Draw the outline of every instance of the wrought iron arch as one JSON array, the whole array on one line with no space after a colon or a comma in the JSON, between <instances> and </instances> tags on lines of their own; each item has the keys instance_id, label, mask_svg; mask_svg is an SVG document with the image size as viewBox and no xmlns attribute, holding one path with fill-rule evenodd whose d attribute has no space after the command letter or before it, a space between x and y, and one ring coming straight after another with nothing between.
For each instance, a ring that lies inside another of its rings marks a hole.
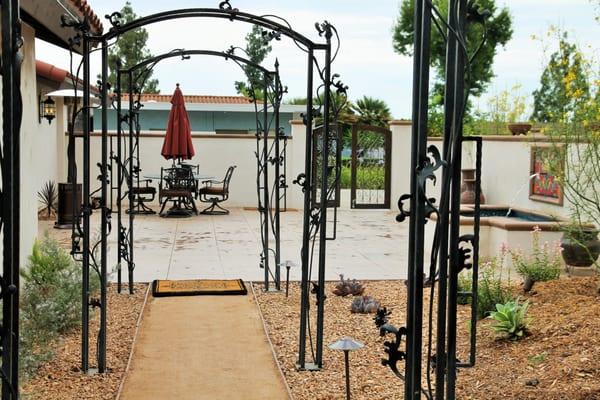
<instances>
[{"instance_id":1,"label":"wrought iron arch","mask_svg":"<svg viewBox=\"0 0 600 400\"><path fill-rule=\"evenodd\" d=\"M83 73L83 162L84 166L83 191L84 201L80 212L75 212L83 222L74 229L74 254L81 254L84 282L89 279L90 257L90 218L93 208L90 202L90 138L90 54L93 46L100 46L96 50L102 53L102 77L98 85L101 93L102 161L99 165L100 171L101 195L98 206L102 213L101 238L99 245L101 264L98 270L104 290L100 300L93 304L101 305L106 303L106 267L107 237L110 226L110 210L107 206L108 168L107 162L109 90L107 82L108 74L108 47L118 41L120 35L134 29L162 21L193 17L225 19L253 24L265 28L264 40L279 40L282 35L291 38L299 49L307 54L307 105L303 118L306 128L305 169L294 182L301 186L304 196L302 249L301 314L299 338L298 369L320 369L322 365L324 319L326 250L327 232L327 202L339 181L339 167L332 169L338 174L332 185L328 178L331 170L328 164L330 146L332 141L330 127L337 117L339 106L332 98L332 89L345 98L347 88L330 69L339 49L339 37L335 28L327 21L315 24L318 35L324 39L324 43L315 43L292 29L290 24L282 18L272 15L260 16L242 12L232 7L227 0L220 3L218 9L199 8L168 11L141 18L126 24L122 23L118 12L107 16L113 27L103 35L95 35L91 31L87 20L75 21L63 16L63 26L75 28L76 34L71 41L72 48L81 46ZM313 183L312 158L313 128L317 119L322 123L325 134L320 137L322 162L320 166L320 207L311 207L312 201L311 196ZM314 349L311 337L311 350L314 362L306 363L307 328L309 323L310 292L316 294L317 315L316 338ZM312 250L318 240L318 282L313 284L313 290L309 292L309 283L312 279ZM314 102L315 70L321 83L316 92L322 94L322 102L319 97ZM89 304L89 294L84 286L82 290L83 304ZM88 370L87 355L82 355L82 369ZM101 346L106 341L105 330L98 339ZM105 359L99 359L100 371L105 370ZM317 52L323 53L322 67L316 56ZM337 40L337 48L332 52L332 40ZM88 319L86 306L81 319ZM106 323L106 313L102 313L101 323ZM87 350L86 345L82 343L82 354ZM88 333L83 327L82 336L86 337ZM79 238L84 243L79 248Z\"/></svg>"},{"instance_id":2,"label":"wrought iron arch","mask_svg":"<svg viewBox=\"0 0 600 400\"><path fill-rule=\"evenodd\" d=\"M118 253L118 290L121 291L121 260L127 261L129 276L129 291L133 294L133 270L135 265L133 254L133 222L132 197L133 177L139 174L134 163L134 151L139 151L139 131L138 112L142 106L140 100L140 89L152 69L161 61L171 58L179 57L186 59L193 55L212 56L234 61L238 66L251 66L261 71L265 79L262 86L264 93L268 94L270 89L269 104L263 104L262 113L266 116L268 107L273 109L275 129L277 133L272 146L268 147L268 134L261 133L269 130L266 122L259 119L258 101L253 101L257 120L257 148L256 152L257 162L257 184L259 205L258 209L261 214L261 234L262 240L261 267L265 269L265 289L269 289L269 277L273 278L277 291L280 287L280 214L280 190L285 184L285 176L280 176L279 167L285 159L278 142L285 140L279 128L279 108L282 100L282 96L286 89L281 84L279 76L279 62L276 61L275 70L270 70L234 53L236 48L232 47L225 51L176 49L145 60L127 69L119 69L117 75L117 84L114 91L117 113L117 155L115 159L118 169L117 177ZM121 115L121 75L129 76L129 82L137 82L129 87L129 116ZM122 223L122 201L124 197L120 189L127 176L127 194L129 194L129 228L125 228ZM122 123L129 125L129 157L123 159L121 149ZM274 252L275 270L274 277L270 272L268 256L273 250L269 248L269 223L273 228L273 236L275 240L275 248ZM275 173L274 187L270 197L268 189L268 164L274 165ZM262 197L260 191L261 184L263 189ZM274 206L269 197L274 199ZM137 83L141 77L142 84ZM139 70L137 77L133 75ZM133 99L137 93L137 100Z\"/></svg>"}]
</instances>

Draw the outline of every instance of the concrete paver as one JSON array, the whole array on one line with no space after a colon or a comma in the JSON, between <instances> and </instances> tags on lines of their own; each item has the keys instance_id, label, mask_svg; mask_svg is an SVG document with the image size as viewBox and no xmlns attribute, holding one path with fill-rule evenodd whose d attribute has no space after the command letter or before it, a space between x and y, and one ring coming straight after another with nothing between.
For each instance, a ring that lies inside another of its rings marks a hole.
<instances>
[{"instance_id":1,"label":"concrete paver","mask_svg":"<svg viewBox=\"0 0 600 400\"><path fill-rule=\"evenodd\" d=\"M163 218L153 215L135 217L134 239L135 281L148 282L157 279L176 279L197 278L262 280L265 272L259 268L260 240L259 216L257 212L233 208L230 215L211 216L201 215L183 219ZM385 210L338 210L337 240L327 242L326 280L336 280L341 272L347 277L367 280L384 279L406 279L406 265L408 223L396 223L394 212ZM291 260L299 264L302 239L302 213L297 211L281 213L282 236L281 241L282 260ZM116 228L113 228L109 243L109 267L117 264ZM290 280L299 280L301 276L300 267L291 269ZM313 269L313 279L317 279L316 265ZM68 236L68 231L62 231L61 235ZM285 277L285 268L281 274ZM94 221L97 225L97 214ZM115 217L112 226L116 225ZM315 246L315 256L318 250Z\"/></svg>"}]
</instances>

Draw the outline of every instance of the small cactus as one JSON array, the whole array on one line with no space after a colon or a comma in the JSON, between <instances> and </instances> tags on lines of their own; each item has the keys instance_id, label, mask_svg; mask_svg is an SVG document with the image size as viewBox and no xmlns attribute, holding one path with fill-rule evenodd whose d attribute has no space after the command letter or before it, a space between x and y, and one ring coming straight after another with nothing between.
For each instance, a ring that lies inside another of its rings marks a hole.
<instances>
[{"instance_id":1,"label":"small cactus","mask_svg":"<svg viewBox=\"0 0 600 400\"><path fill-rule=\"evenodd\" d=\"M359 281L355 279L350 280L349 278L345 280L343 274L340 274L340 282L337 283L335 287L332 291L335 295L344 297L348 295L358 296L362 295L365 289L364 285Z\"/></svg>"},{"instance_id":2,"label":"small cactus","mask_svg":"<svg viewBox=\"0 0 600 400\"><path fill-rule=\"evenodd\" d=\"M352 313L376 313L380 307L380 303L374 297L370 296L359 296L354 298L351 305L351 309Z\"/></svg>"}]
</instances>

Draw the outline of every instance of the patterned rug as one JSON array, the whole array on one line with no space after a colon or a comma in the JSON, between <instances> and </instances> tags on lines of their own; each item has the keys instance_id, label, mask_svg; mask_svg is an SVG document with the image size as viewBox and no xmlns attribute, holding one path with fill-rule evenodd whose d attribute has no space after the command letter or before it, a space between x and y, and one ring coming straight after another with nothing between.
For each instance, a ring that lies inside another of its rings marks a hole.
<instances>
[{"instance_id":1,"label":"patterned rug","mask_svg":"<svg viewBox=\"0 0 600 400\"><path fill-rule=\"evenodd\" d=\"M152 286L152 293L154 297L181 296L210 295L247 295L247 290L244 283L240 278L235 280L154 280Z\"/></svg>"}]
</instances>

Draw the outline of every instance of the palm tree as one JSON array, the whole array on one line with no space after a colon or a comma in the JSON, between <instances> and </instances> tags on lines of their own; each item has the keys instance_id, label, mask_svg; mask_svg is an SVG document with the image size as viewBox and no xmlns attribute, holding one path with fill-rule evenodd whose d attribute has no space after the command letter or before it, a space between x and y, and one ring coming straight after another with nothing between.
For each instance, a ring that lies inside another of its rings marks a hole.
<instances>
[{"instance_id":1,"label":"palm tree","mask_svg":"<svg viewBox=\"0 0 600 400\"><path fill-rule=\"evenodd\" d=\"M389 122L392 118L390 110L387 104L382 100L366 96L364 96L356 101L355 105L352 105L352 109L358 114L358 121L363 124L372 125L388 128L389 126Z\"/></svg>"}]
</instances>

